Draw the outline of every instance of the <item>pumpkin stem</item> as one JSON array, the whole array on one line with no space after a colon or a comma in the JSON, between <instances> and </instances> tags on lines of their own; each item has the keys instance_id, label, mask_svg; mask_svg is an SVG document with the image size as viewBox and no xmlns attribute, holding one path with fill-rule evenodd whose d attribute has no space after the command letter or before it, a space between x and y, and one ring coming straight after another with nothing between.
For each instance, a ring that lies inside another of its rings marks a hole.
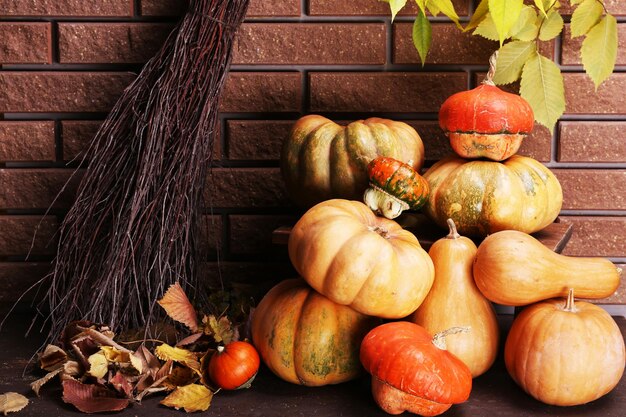
<instances>
[{"instance_id":1,"label":"pumpkin stem","mask_svg":"<svg viewBox=\"0 0 626 417\"><path fill-rule=\"evenodd\" d=\"M217 352L220 353L222 353L225 349L226 348L222 345L219 345L217 348Z\"/></svg>"},{"instance_id":2,"label":"pumpkin stem","mask_svg":"<svg viewBox=\"0 0 626 417\"><path fill-rule=\"evenodd\" d=\"M574 302L574 289L570 288L568 292L568 294L564 308L564 311L572 312L576 312L578 310L577 309Z\"/></svg>"},{"instance_id":3,"label":"pumpkin stem","mask_svg":"<svg viewBox=\"0 0 626 417\"><path fill-rule=\"evenodd\" d=\"M490 56L489 61L489 70L485 78L482 83L486 85L495 86L495 83L493 82L493 78L495 75L496 69L496 65L498 53L498 49Z\"/></svg>"},{"instance_id":4,"label":"pumpkin stem","mask_svg":"<svg viewBox=\"0 0 626 417\"><path fill-rule=\"evenodd\" d=\"M435 334L432 341L435 346L442 350L446 350L445 338L449 335L460 333L467 333L472 329L468 326L456 326Z\"/></svg>"},{"instance_id":5,"label":"pumpkin stem","mask_svg":"<svg viewBox=\"0 0 626 417\"><path fill-rule=\"evenodd\" d=\"M457 239L461 237L457 230L456 226L454 222L451 218L447 218L447 223L449 227L449 234L445 237L448 239Z\"/></svg>"}]
</instances>

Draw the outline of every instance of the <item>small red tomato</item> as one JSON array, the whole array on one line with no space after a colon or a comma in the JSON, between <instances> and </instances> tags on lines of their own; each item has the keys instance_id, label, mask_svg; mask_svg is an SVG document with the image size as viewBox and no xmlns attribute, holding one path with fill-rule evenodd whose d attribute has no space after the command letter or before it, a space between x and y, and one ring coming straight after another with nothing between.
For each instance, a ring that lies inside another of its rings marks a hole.
<instances>
[{"instance_id":1,"label":"small red tomato","mask_svg":"<svg viewBox=\"0 0 626 417\"><path fill-rule=\"evenodd\" d=\"M260 359L257 351L251 344L243 341L236 341L224 346L219 346L209 361L208 370L210 379L219 387L226 390L233 390L241 388L249 388L260 366Z\"/></svg>"}]
</instances>

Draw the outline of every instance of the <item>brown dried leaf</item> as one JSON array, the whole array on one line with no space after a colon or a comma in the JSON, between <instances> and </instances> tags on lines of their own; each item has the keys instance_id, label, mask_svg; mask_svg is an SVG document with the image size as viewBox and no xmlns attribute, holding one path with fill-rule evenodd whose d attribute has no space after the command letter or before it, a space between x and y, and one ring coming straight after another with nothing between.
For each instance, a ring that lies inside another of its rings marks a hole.
<instances>
[{"instance_id":1,"label":"brown dried leaf","mask_svg":"<svg viewBox=\"0 0 626 417\"><path fill-rule=\"evenodd\" d=\"M178 387L185 386L194 383L198 380L198 374L191 369L186 367L179 367L174 367L168 377L163 381L163 385L170 390L172 390Z\"/></svg>"},{"instance_id":2,"label":"brown dried leaf","mask_svg":"<svg viewBox=\"0 0 626 417\"><path fill-rule=\"evenodd\" d=\"M226 344L230 343L234 338L235 333L232 327L232 324L229 319L225 316L221 316L218 320L214 315L204 316L203 322L205 325L205 332L212 335L216 342Z\"/></svg>"},{"instance_id":3,"label":"brown dried leaf","mask_svg":"<svg viewBox=\"0 0 626 417\"><path fill-rule=\"evenodd\" d=\"M39 396L39 392L42 386L44 385L57 375L64 371L64 367L62 366L57 368L53 371L49 372L43 377L31 382L30 386L37 396Z\"/></svg>"},{"instance_id":4,"label":"brown dried leaf","mask_svg":"<svg viewBox=\"0 0 626 417\"><path fill-rule=\"evenodd\" d=\"M131 357L131 361L135 367L137 369L143 374L147 373L152 375L156 373L161 368L161 364L154 354L142 344L135 352ZM140 370L139 365L135 366L135 362L141 362L141 368Z\"/></svg>"},{"instance_id":5,"label":"brown dried leaf","mask_svg":"<svg viewBox=\"0 0 626 417\"><path fill-rule=\"evenodd\" d=\"M160 402L163 405L177 409L177 410L183 408L186 412L205 411L209 408L213 394L209 389L202 385L196 384L190 384L190 385L179 387Z\"/></svg>"},{"instance_id":6,"label":"brown dried leaf","mask_svg":"<svg viewBox=\"0 0 626 417\"><path fill-rule=\"evenodd\" d=\"M204 334L203 332L198 332L200 333L195 333L189 336L188 336L181 340L176 344L177 347L184 346L185 346L196 343Z\"/></svg>"},{"instance_id":7,"label":"brown dried leaf","mask_svg":"<svg viewBox=\"0 0 626 417\"><path fill-rule=\"evenodd\" d=\"M125 409L129 404L129 400L124 398L118 398L113 391L98 385L90 384L83 384L74 380L66 380L62 382L63 390L63 401L73 405L79 410L86 413L90 413L119 411Z\"/></svg>"},{"instance_id":8,"label":"brown dried leaf","mask_svg":"<svg viewBox=\"0 0 626 417\"><path fill-rule=\"evenodd\" d=\"M29 401L26 397L20 394L13 392L8 392L0 395L0 413L6 416L10 412L17 412L23 409L28 405Z\"/></svg>"},{"instance_id":9,"label":"brown dried leaf","mask_svg":"<svg viewBox=\"0 0 626 417\"><path fill-rule=\"evenodd\" d=\"M165 310L169 317L187 326L192 332L196 332L198 328L197 315L195 310L179 283L175 283L169 287L162 299L158 300L158 302Z\"/></svg>"},{"instance_id":10,"label":"brown dried leaf","mask_svg":"<svg viewBox=\"0 0 626 417\"><path fill-rule=\"evenodd\" d=\"M158 358L162 360L171 360L175 362L181 363L195 370L200 371L200 364L197 357L194 353L187 350L170 346L166 344L162 344L155 349L155 353Z\"/></svg>"},{"instance_id":11,"label":"brown dried leaf","mask_svg":"<svg viewBox=\"0 0 626 417\"><path fill-rule=\"evenodd\" d=\"M67 360L67 354L64 350L59 347L55 345L49 344L39 356L40 368L50 372L55 370L61 367Z\"/></svg>"},{"instance_id":12,"label":"brown dried leaf","mask_svg":"<svg viewBox=\"0 0 626 417\"><path fill-rule=\"evenodd\" d=\"M132 398L133 387L132 386L128 379L129 378L119 371L115 375L115 376L110 379L109 383L120 393L124 395L128 398Z\"/></svg>"},{"instance_id":13,"label":"brown dried leaf","mask_svg":"<svg viewBox=\"0 0 626 417\"><path fill-rule=\"evenodd\" d=\"M77 377L83 373L80 365L78 362L69 360L65 363L63 367L63 371L61 375L61 379L64 379L66 377L72 378L73 377Z\"/></svg>"}]
</instances>

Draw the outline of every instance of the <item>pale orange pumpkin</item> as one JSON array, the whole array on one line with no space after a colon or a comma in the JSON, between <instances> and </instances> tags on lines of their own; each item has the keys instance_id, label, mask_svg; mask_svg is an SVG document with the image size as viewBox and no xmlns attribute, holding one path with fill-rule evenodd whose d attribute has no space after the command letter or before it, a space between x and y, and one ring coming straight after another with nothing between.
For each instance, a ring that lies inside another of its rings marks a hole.
<instances>
[{"instance_id":1,"label":"pale orange pumpkin","mask_svg":"<svg viewBox=\"0 0 626 417\"><path fill-rule=\"evenodd\" d=\"M395 221L377 216L362 202L337 199L320 203L305 213L292 229L288 245L289 255L293 265L298 272L313 288L338 304L347 305L364 314L386 318L399 318L407 316L419 306L430 289L434 278L433 262L413 234L405 230Z\"/></svg>"},{"instance_id":2,"label":"pale orange pumpkin","mask_svg":"<svg viewBox=\"0 0 626 417\"><path fill-rule=\"evenodd\" d=\"M505 364L510 375L526 392L538 400L551 405L568 406L588 403L610 392L620 382L625 366L625 349L624 340L617 325L610 315L600 307L587 302L574 302L573 290L570 291L567 299L553 299L534 304L524 309L514 321L505 344Z\"/></svg>"}]
</instances>

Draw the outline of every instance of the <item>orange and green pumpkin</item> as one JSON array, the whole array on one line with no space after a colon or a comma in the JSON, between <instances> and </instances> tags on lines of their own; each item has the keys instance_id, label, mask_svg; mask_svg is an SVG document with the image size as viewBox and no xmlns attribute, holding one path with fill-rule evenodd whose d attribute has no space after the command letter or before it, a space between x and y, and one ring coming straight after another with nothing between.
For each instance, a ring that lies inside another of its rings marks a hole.
<instances>
[{"instance_id":1,"label":"orange and green pumpkin","mask_svg":"<svg viewBox=\"0 0 626 417\"><path fill-rule=\"evenodd\" d=\"M263 361L277 376L291 383L312 386L319 386L344 382L356 378L362 371L359 360L359 350L361 342L366 333L380 323L379 319L359 313L347 306L337 304L313 290L301 279L289 279L280 283L270 290L261 301L252 316L252 335L253 341Z\"/></svg>"},{"instance_id":2,"label":"orange and green pumpkin","mask_svg":"<svg viewBox=\"0 0 626 417\"><path fill-rule=\"evenodd\" d=\"M511 229L528 233L532 233L542 229L552 223L560 212L563 196L560 184L552 172L534 159L513 154L507 161L499 162L480 160L470 161L454 156L443 159L431 167L424 175L430 186L430 197L423 210L442 228L447 228L447 219L451 217L457 226L459 233L472 236L483 236L502 230Z\"/></svg>"},{"instance_id":3,"label":"orange and green pumpkin","mask_svg":"<svg viewBox=\"0 0 626 417\"><path fill-rule=\"evenodd\" d=\"M406 163L410 161L413 168L419 171L424 161L424 146L418 133L406 123L377 118L355 121L344 127L320 115L309 115L303 117L296 122L289 135L283 143L281 154L281 171L288 192L293 201L300 206L308 208L319 202L334 198L360 200L368 185L367 167L370 161L379 156L388 156Z\"/></svg>"}]
</instances>

